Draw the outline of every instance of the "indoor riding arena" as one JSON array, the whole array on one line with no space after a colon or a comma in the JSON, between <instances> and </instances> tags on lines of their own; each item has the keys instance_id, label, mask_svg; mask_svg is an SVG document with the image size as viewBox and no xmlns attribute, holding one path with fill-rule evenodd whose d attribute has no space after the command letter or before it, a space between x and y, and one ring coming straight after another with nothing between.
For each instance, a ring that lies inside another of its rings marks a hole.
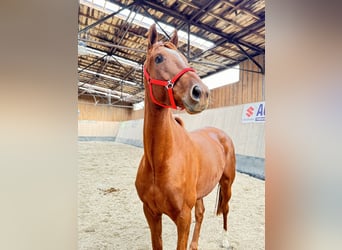
<instances>
[{"instance_id":1,"label":"indoor riding arena","mask_svg":"<svg viewBox=\"0 0 342 250\"><path fill-rule=\"evenodd\" d=\"M150 27L155 23L159 41L163 43L173 38L174 31L177 30L178 38L177 48L188 67L195 70L184 74L198 76L210 90L208 106L202 111L192 115L178 101L178 93L173 93L178 108L162 107L158 109L169 109L175 119L180 120L186 130L191 131L207 127L216 127L231 137L235 148L236 174L229 203L228 224L228 238L230 246L226 248L222 242L223 228L222 214L217 217L218 185L203 199L205 211L197 249L207 250L224 249L258 250L265 249L265 94L265 1L261 0L151 1L79 0L78 63L78 164L79 168L78 183L78 249L87 250L103 249L114 250L143 250L152 249L150 229L144 214L143 204L138 195L135 183L140 162L146 148L144 142L147 138L153 138L154 133L144 134L144 121L149 111L146 75L143 68L151 42ZM165 213L162 217L162 231L163 249L177 249L177 226ZM191 241L195 225L195 209L192 211L188 248ZM176 91L188 76L183 76L174 84L174 90L161 87L167 91ZM156 64L169 63L168 57L162 62L155 60ZM170 94L165 94L168 102L172 103Z\"/></svg>"}]
</instances>

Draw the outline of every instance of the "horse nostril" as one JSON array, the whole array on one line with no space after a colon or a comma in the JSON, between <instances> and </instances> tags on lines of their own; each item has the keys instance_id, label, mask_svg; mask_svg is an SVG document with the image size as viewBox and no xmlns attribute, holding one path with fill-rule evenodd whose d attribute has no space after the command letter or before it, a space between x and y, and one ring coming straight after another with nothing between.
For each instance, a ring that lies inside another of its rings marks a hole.
<instances>
[{"instance_id":1,"label":"horse nostril","mask_svg":"<svg viewBox=\"0 0 342 250\"><path fill-rule=\"evenodd\" d=\"M202 92L201 88L197 85L194 85L191 92L191 96L193 100L198 101L199 101L199 100L201 96Z\"/></svg>"}]
</instances>

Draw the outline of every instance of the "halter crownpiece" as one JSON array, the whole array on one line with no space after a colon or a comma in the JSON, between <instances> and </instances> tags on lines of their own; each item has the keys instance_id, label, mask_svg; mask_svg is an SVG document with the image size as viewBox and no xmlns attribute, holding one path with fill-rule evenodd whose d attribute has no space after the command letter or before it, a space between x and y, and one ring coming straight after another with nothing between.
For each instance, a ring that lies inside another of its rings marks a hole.
<instances>
[{"instance_id":1,"label":"halter crownpiece","mask_svg":"<svg viewBox=\"0 0 342 250\"><path fill-rule=\"evenodd\" d=\"M189 68L185 68L170 80L160 80L151 78L144 65L143 69L144 73L144 75L148 83L151 98L152 102L162 107L166 108L170 108L177 109L177 106L175 102L173 92L173 88L179 78L186 73L190 71L194 72L196 71L192 68L188 67ZM152 84L156 85L163 86L167 89L169 98L171 105L167 105L163 104L156 100L156 99L153 94L152 85Z\"/></svg>"}]
</instances>

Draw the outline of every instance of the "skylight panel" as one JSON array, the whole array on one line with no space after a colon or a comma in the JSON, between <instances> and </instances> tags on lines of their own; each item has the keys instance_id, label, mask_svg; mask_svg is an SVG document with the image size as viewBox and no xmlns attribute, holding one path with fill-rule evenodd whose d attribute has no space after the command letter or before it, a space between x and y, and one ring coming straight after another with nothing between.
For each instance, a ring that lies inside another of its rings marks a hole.
<instances>
[{"instance_id":1,"label":"skylight panel","mask_svg":"<svg viewBox=\"0 0 342 250\"><path fill-rule=\"evenodd\" d=\"M154 22L151 18L145 17L144 16L142 23L141 21L142 25L140 26L146 27L150 27Z\"/></svg>"},{"instance_id":2,"label":"skylight panel","mask_svg":"<svg viewBox=\"0 0 342 250\"><path fill-rule=\"evenodd\" d=\"M135 17L135 19L139 21L140 22L142 22L144 18L144 16L138 13L137 13Z\"/></svg>"},{"instance_id":3,"label":"skylight panel","mask_svg":"<svg viewBox=\"0 0 342 250\"><path fill-rule=\"evenodd\" d=\"M120 17L125 19L129 16L131 11L129 9L126 9L122 10L119 14L118 12L118 16L120 16Z\"/></svg>"},{"instance_id":4,"label":"skylight panel","mask_svg":"<svg viewBox=\"0 0 342 250\"><path fill-rule=\"evenodd\" d=\"M104 7L105 3L105 0L93 0L93 2L96 6L97 5L101 7Z\"/></svg>"},{"instance_id":5,"label":"skylight panel","mask_svg":"<svg viewBox=\"0 0 342 250\"><path fill-rule=\"evenodd\" d=\"M114 12L118 11L120 9L118 5L111 3L113 2L105 1L105 9L110 10L108 11Z\"/></svg>"},{"instance_id":6,"label":"skylight panel","mask_svg":"<svg viewBox=\"0 0 342 250\"><path fill-rule=\"evenodd\" d=\"M239 65L238 65L233 68L230 68L226 70L224 70L220 72L207 77L202 78L202 81L207 85L209 89L212 89L224 86L225 85L232 84L238 82L240 74Z\"/></svg>"}]
</instances>

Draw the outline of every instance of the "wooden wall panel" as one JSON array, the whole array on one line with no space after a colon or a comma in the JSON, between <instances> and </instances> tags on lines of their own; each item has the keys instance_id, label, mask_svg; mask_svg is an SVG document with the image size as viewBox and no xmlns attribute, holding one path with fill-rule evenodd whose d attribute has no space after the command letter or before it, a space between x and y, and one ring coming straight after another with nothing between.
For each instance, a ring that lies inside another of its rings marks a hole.
<instances>
[{"instance_id":1,"label":"wooden wall panel","mask_svg":"<svg viewBox=\"0 0 342 250\"><path fill-rule=\"evenodd\" d=\"M81 120L87 120L108 121L121 121L130 120L132 112L132 109L122 108L113 107L101 104L102 105L96 105L92 102L79 101L78 104L78 119Z\"/></svg>"},{"instance_id":2,"label":"wooden wall panel","mask_svg":"<svg viewBox=\"0 0 342 250\"><path fill-rule=\"evenodd\" d=\"M228 106L233 106L242 104L247 103L255 102L264 101L264 89L263 85L265 76L259 73L251 72L252 71L259 71L258 67L251 61L247 60L240 64L240 68L245 70L240 70L240 78L239 82L211 90L211 99L210 103L209 108L216 108ZM254 58L260 65L264 65L264 56L259 56Z\"/></svg>"}]
</instances>

